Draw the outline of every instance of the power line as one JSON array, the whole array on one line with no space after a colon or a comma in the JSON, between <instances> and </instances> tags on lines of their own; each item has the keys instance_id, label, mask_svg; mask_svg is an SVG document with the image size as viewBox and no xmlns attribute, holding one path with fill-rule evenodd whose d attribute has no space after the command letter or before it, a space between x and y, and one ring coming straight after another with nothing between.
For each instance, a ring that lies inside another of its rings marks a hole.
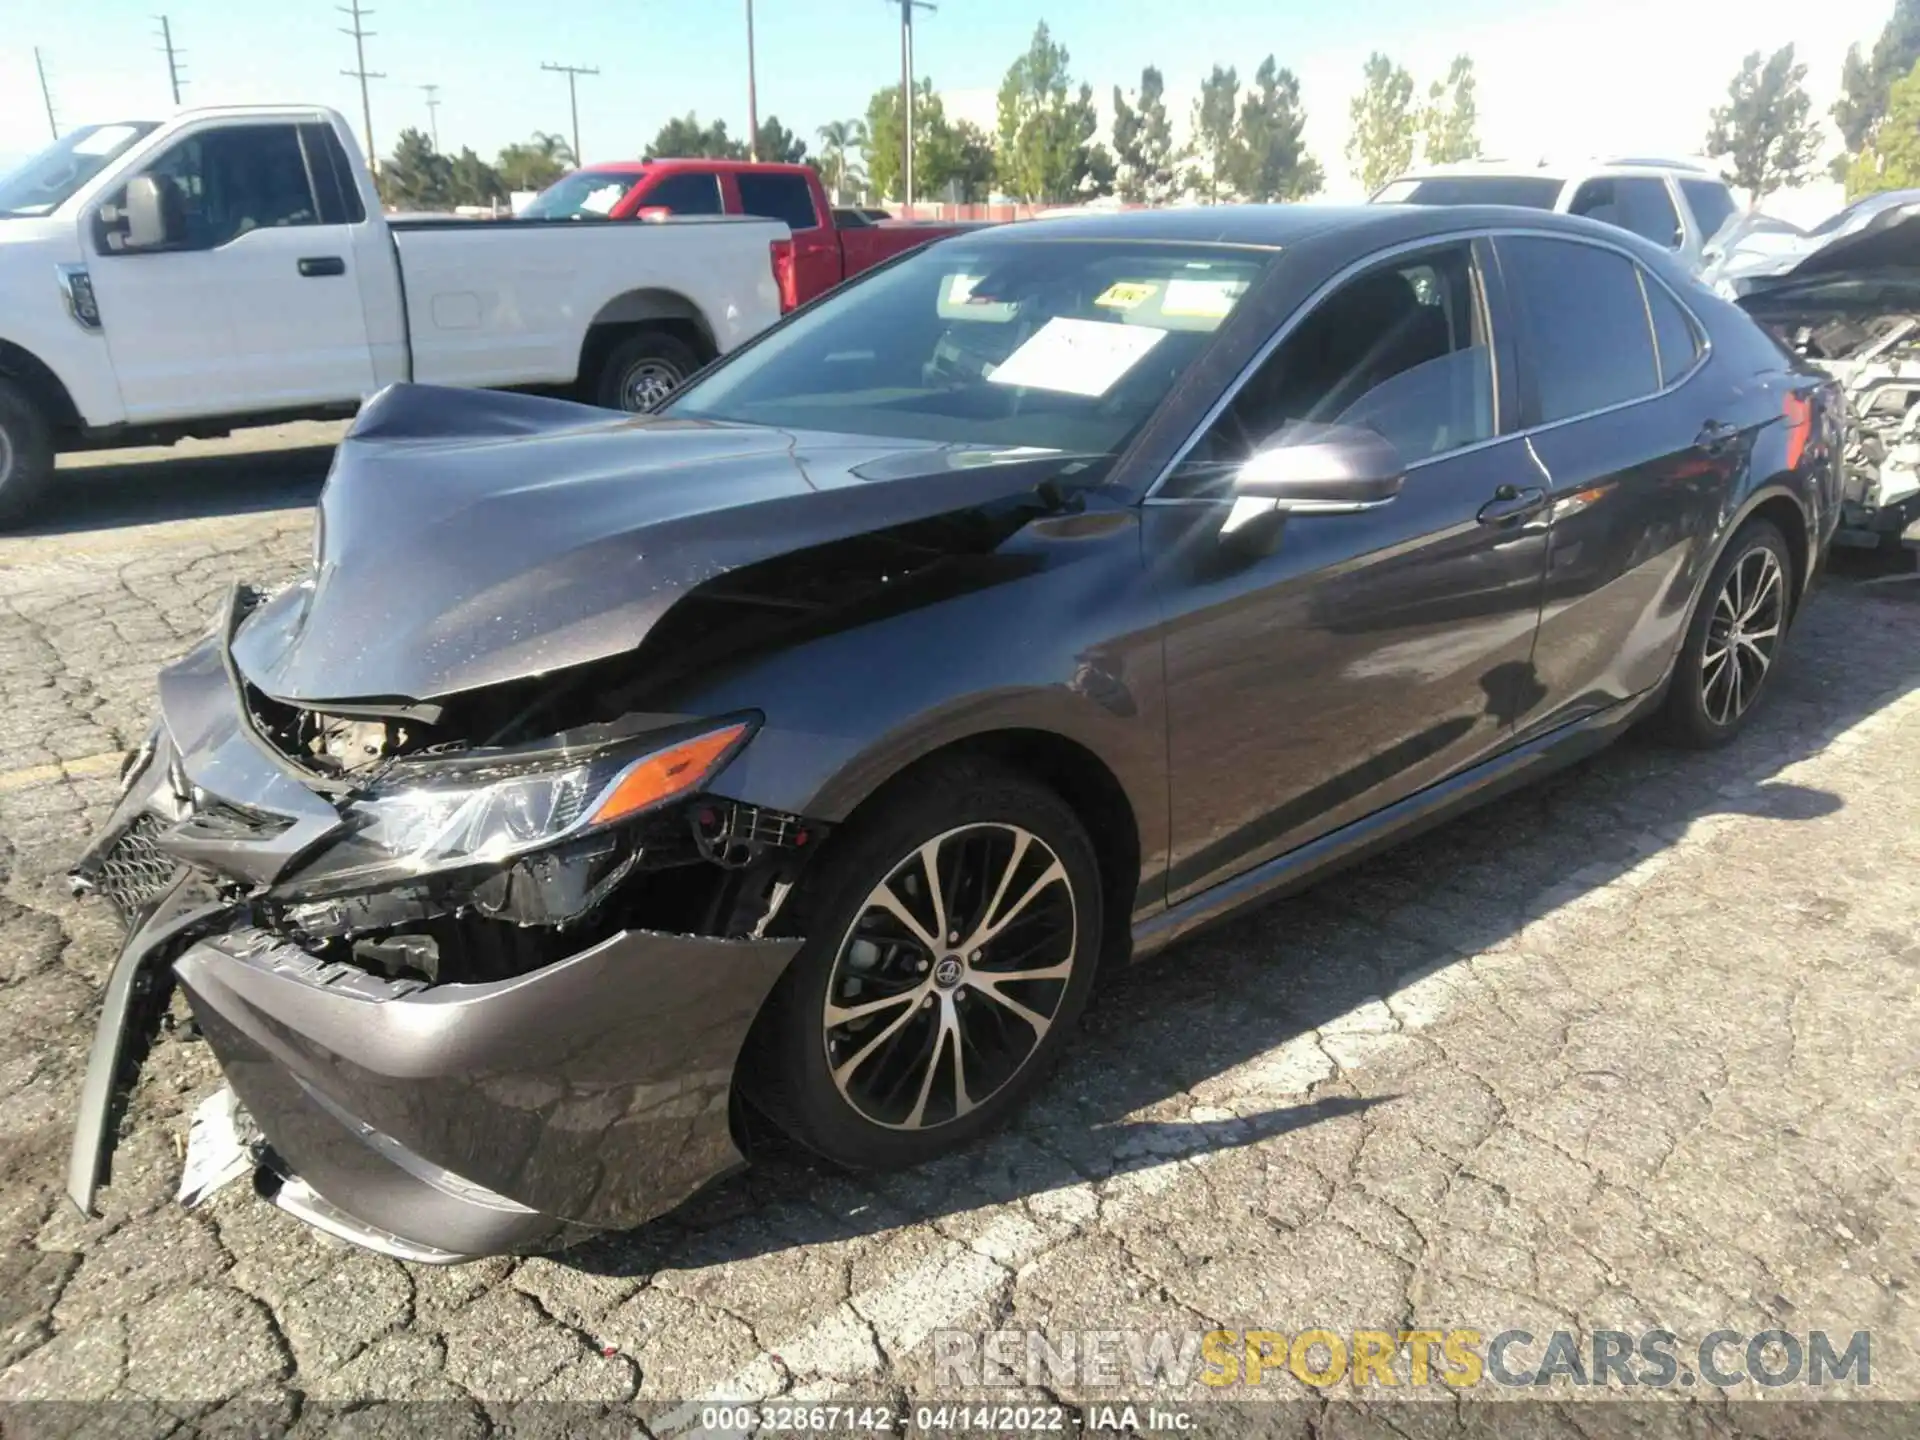
<instances>
[{"instance_id":1,"label":"power line","mask_svg":"<svg viewBox=\"0 0 1920 1440\"><path fill-rule=\"evenodd\" d=\"M58 140L60 136L59 128L57 123L43 59L40 49L36 46L33 51L48 122L53 139Z\"/></svg>"},{"instance_id":2,"label":"power line","mask_svg":"<svg viewBox=\"0 0 1920 1440\"><path fill-rule=\"evenodd\" d=\"M440 104L437 98L438 84L423 84L418 87L427 95L426 103L430 119L430 130L435 151L439 151L439 141L437 125L437 110Z\"/></svg>"},{"instance_id":3,"label":"power line","mask_svg":"<svg viewBox=\"0 0 1920 1440\"><path fill-rule=\"evenodd\" d=\"M376 33L364 31L363 22L373 11L362 9L358 0L351 0L350 5L334 7L341 13L349 16L352 21L352 28L342 28L340 32L354 39L356 50L356 69L341 71L343 75L359 79L363 113L363 134L368 165L377 173L378 163L371 123L370 101L367 82L372 79L386 78L384 72L369 72L365 70L364 40Z\"/></svg>"},{"instance_id":4,"label":"power line","mask_svg":"<svg viewBox=\"0 0 1920 1440\"><path fill-rule=\"evenodd\" d=\"M171 39L169 16L161 15L155 17L160 23L160 37L162 41L162 51L166 57L173 101L176 107L180 106L182 81L179 54Z\"/></svg>"},{"instance_id":5,"label":"power line","mask_svg":"<svg viewBox=\"0 0 1920 1440\"><path fill-rule=\"evenodd\" d=\"M912 30L914 9L937 11L938 6L928 0L898 0L901 14L901 90L903 129L903 172L905 202L910 214L914 199L913 170L913 49Z\"/></svg>"},{"instance_id":6,"label":"power line","mask_svg":"<svg viewBox=\"0 0 1920 1440\"><path fill-rule=\"evenodd\" d=\"M573 159L576 166L584 164L580 145L577 101L577 77L581 75L596 75L600 73L597 67L585 67L542 62L540 69L547 72L564 73L568 78L572 131Z\"/></svg>"}]
</instances>

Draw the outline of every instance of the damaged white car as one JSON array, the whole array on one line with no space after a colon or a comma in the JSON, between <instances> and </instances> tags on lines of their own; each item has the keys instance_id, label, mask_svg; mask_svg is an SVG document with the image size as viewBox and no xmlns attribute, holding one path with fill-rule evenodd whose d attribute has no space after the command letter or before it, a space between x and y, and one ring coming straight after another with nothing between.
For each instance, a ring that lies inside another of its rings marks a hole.
<instances>
[{"instance_id":1,"label":"damaged white car","mask_svg":"<svg viewBox=\"0 0 1920 1440\"><path fill-rule=\"evenodd\" d=\"M1839 379L1847 398L1850 422L1846 452L1847 488L1838 543L1871 546L1920 543L1920 190L1903 190L1867 197L1807 231L1756 211L1730 220L1709 243L1702 282L1742 306L1791 350Z\"/></svg>"}]
</instances>

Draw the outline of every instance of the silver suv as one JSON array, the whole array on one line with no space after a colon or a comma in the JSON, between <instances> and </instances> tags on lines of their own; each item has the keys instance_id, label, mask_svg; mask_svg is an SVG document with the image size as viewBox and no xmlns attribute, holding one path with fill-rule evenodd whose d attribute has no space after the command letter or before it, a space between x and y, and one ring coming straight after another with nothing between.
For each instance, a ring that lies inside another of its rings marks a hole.
<instances>
[{"instance_id":1,"label":"silver suv","mask_svg":"<svg viewBox=\"0 0 1920 1440\"><path fill-rule=\"evenodd\" d=\"M1701 166L1679 161L1623 158L1565 166L1535 165L1485 160L1438 166L1410 172L1385 184L1372 198L1375 203L1511 205L1583 215L1627 229L1669 249L1697 272L1702 262L1702 247L1737 209L1728 184Z\"/></svg>"}]
</instances>

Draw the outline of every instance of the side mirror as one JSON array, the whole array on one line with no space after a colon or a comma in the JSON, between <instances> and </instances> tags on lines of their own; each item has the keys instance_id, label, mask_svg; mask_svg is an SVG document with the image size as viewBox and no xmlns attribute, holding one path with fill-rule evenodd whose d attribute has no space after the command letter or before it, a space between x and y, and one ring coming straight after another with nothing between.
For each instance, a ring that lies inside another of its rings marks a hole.
<instances>
[{"instance_id":1,"label":"side mirror","mask_svg":"<svg viewBox=\"0 0 1920 1440\"><path fill-rule=\"evenodd\" d=\"M171 177L142 175L128 181L124 203L119 209L123 228L121 249L130 251L160 248L178 243L185 238L184 208L177 184Z\"/></svg>"},{"instance_id":2,"label":"side mirror","mask_svg":"<svg viewBox=\"0 0 1920 1440\"><path fill-rule=\"evenodd\" d=\"M1239 533L1264 517L1292 514L1346 514L1372 509L1389 502L1401 492L1406 467L1395 446L1374 431L1359 427L1298 422L1284 427L1241 466L1233 480L1234 505L1221 534Z\"/></svg>"}]
</instances>

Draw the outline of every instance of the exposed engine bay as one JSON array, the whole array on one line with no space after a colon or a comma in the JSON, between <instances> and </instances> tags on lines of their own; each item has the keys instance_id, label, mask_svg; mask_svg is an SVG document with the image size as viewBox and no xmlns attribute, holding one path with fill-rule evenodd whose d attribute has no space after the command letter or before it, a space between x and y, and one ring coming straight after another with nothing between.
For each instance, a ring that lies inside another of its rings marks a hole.
<instances>
[{"instance_id":1,"label":"exposed engine bay","mask_svg":"<svg viewBox=\"0 0 1920 1440\"><path fill-rule=\"evenodd\" d=\"M1852 525L1870 536L1893 526L1873 524L1876 516L1899 514L1899 507L1920 495L1920 312L1861 317L1839 314L1793 322L1773 319L1769 328L1794 351L1841 382L1851 418L1845 455Z\"/></svg>"},{"instance_id":2,"label":"exposed engine bay","mask_svg":"<svg viewBox=\"0 0 1920 1440\"><path fill-rule=\"evenodd\" d=\"M254 904L257 922L324 959L345 962L382 976L431 984L497 981L532 972L618 932L640 929L726 938L764 934L825 825L700 792L616 821L588 813L597 792L627 784L644 759L620 770L628 755L649 753L645 734L624 745L592 730L571 735L586 749L605 744L616 757L554 774L552 759L512 760L514 746L473 745L464 726L478 718L470 709L445 716L426 706L424 718L332 715L251 697L258 732L289 759L355 788L364 811L437 793L482 797L498 814L481 814L475 801L422 802L430 823L470 827L466 856L440 842L438 859L418 861L418 875L393 877L390 866L355 853L361 838L404 852L380 820L343 839L297 885L268 892ZM518 719L488 738L495 742L525 726Z\"/></svg>"},{"instance_id":3,"label":"exposed engine bay","mask_svg":"<svg viewBox=\"0 0 1920 1440\"><path fill-rule=\"evenodd\" d=\"M1850 423L1845 455L1847 490L1838 541L1869 546L1897 539L1920 520L1920 192L1904 191L1868 196L1808 231L1757 212L1733 217L1708 243L1703 282L1747 311L1788 349L1839 380L1847 400Z\"/></svg>"}]
</instances>

